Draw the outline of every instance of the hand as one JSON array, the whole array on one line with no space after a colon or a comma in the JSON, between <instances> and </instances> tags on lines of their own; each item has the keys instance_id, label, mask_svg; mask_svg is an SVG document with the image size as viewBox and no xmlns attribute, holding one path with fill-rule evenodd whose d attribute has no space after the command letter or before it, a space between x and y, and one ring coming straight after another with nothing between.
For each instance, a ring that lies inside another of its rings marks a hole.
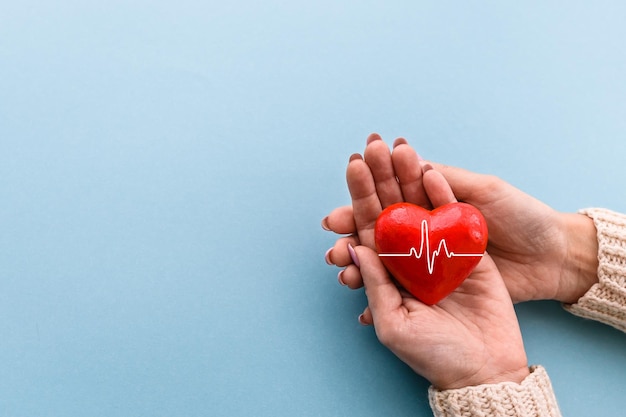
<instances>
[{"instance_id":1,"label":"hand","mask_svg":"<svg viewBox=\"0 0 626 417\"><path fill-rule=\"evenodd\" d=\"M597 280L597 242L595 229L592 220L583 215L560 213L494 176L478 174L457 168L432 163L443 175L458 198L478 208L487 220L490 240L487 250L500 270L510 294L515 302L540 299L554 299L568 303L576 302ZM396 140L392 154L378 135L371 135L368 139L364 160L354 155L348 166L347 179L354 205L335 209L323 222L324 227L341 234L358 233L339 240L326 259L339 266L349 266L340 274L340 281L353 288L361 287L362 280L358 271L351 267L345 243L359 243L374 249L373 226L376 218L383 208L398 201L410 201L428 208L428 203L422 183L421 166L425 164L403 138Z\"/></svg>"},{"instance_id":2,"label":"hand","mask_svg":"<svg viewBox=\"0 0 626 417\"><path fill-rule=\"evenodd\" d=\"M359 265L368 299L368 307L360 318L363 324L373 324L379 340L415 371L425 377L438 389L450 389L468 386L509 381L520 383L529 373L521 335L511 300L497 268L489 256L485 255L472 274L453 292L435 306L427 306L397 287L391 279L376 253L366 246L357 246L352 253ZM423 175L423 184L430 201L436 206L455 201L454 195L440 173L430 170Z\"/></svg>"}]
</instances>

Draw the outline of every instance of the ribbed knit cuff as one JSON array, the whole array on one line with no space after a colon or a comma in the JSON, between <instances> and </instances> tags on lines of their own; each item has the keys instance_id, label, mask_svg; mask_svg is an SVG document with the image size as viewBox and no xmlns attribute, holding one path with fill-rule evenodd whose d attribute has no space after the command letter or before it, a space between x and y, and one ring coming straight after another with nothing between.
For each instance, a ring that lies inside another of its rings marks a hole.
<instances>
[{"instance_id":1,"label":"ribbed knit cuff","mask_svg":"<svg viewBox=\"0 0 626 417\"><path fill-rule=\"evenodd\" d=\"M574 305L564 305L565 309L576 315L605 323L626 332L626 215L604 209L592 208L578 211L593 219L597 230L598 246L598 276L599 282L591 287Z\"/></svg>"},{"instance_id":2,"label":"ribbed knit cuff","mask_svg":"<svg viewBox=\"0 0 626 417\"><path fill-rule=\"evenodd\" d=\"M488 384L457 389L439 391L432 387L429 390L429 401L435 417L455 417L459 416L468 417L502 417L506 416L525 417L560 417L561 415L552 387L550 380L544 368L540 366L530 367L530 375L524 379L521 384L510 382L495 384Z\"/></svg>"}]
</instances>

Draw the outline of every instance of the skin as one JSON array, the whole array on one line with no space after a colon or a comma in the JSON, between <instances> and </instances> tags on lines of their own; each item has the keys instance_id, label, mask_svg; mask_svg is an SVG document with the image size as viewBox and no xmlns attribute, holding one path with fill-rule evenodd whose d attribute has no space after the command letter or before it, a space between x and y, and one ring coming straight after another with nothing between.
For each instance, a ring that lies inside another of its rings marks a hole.
<instances>
[{"instance_id":1,"label":"skin","mask_svg":"<svg viewBox=\"0 0 626 417\"><path fill-rule=\"evenodd\" d=\"M552 299L573 303L597 281L597 242L593 221L582 215L559 213L496 177L469 172L461 169L423 161L404 139L396 139L392 152L377 134L368 137L364 157L355 153L350 159L346 175L353 205L336 208L322 222L322 228L343 235L326 254L327 262L344 268L338 277L340 283L354 289L365 286L368 306L358 320L365 325L373 325L380 341L413 369L441 390L481 384L510 381L520 383L528 374L527 360L512 302L536 299ZM381 210L395 202L408 201L430 209L458 199L475 205L487 219L490 237L486 255L468 279L450 295L435 306L426 306L396 286L374 251L374 223Z\"/></svg>"},{"instance_id":2,"label":"skin","mask_svg":"<svg viewBox=\"0 0 626 417\"><path fill-rule=\"evenodd\" d=\"M487 250L500 270L513 302L546 299L552 299L567 303L575 303L597 280L597 238L593 221L584 215L558 212L536 199L494 176L479 174L453 167L427 162L443 175L457 198L477 207L487 220L490 240ZM346 176L354 204L333 210L321 223L324 228L346 236L339 238L327 255L328 263L347 268L339 274L340 282L352 288L360 288L363 284L358 268L351 268L352 261L347 250L347 243L374 248L373 231L376 218L383 208L400 201L408 201L428 208L432 207L424 190L422 168L426 163L404 139L396 139L392 153L378 135L372 134L368 139L363 159L359 154L353 155L347 169Z\"/></svg>"}]
</instances>

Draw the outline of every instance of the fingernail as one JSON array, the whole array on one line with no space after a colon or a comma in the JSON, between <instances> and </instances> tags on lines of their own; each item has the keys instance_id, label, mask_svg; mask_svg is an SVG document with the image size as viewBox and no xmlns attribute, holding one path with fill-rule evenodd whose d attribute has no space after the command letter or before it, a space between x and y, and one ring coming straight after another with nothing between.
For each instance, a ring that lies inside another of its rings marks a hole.
<instances>
[{"instance_id":1,"label":"fingernail","mask_svg":"<svg viewBox=\"0 0 626 417\"><path fill-rule=\"evenodd\" d=\"M360 267L360 264L356 253L354 249L351 244L348 244L348 251L355 266Z\"/></svg>"},{"instance_id":2,"label":"fingernail","mask_svg":"<svg viewBox=\"0 0 626 417\"><path fill-rule=\"evenodd\" d=\"M362 160L363 158L359 153L355 153L351 155L349 161L351 162L355 160L360 159Z\"/></svg>"},{"instance_id":3,"label":"fingernail","mask_svg":"<svg viewBox=\"0 0 626 417\"><path fill-rule=\"evenodd\" d=\"M368 136L367 141L366 143L369 144L373 142L378 140L382 140L381 136L380 135L376 133L373 133Z\"/></svg>"},{"instance_id":4,"label":"fingernail","mask_svg":"<svg viewBox=\"0 0 626 417\"><path fill-rule=\"evenodd\" d=\"M400 145L404 144L408 144L407 140L403 138L398 138L394 141L393 146L394 149Z\"/></svg>"},{"instance_id":5,"label":"fingernail","mask_svg":"<svg viewBox=\"0 0 626 417\"><path fill-rule=\"evenodd\" d=\"M422 169L423 173L428 172L426 171L432 170L434 169L432 165L428 163L427 163L423 165Z\"/></svg>"},{"instance_id":6,"label":"fingernail","mask_svg":"<svg viewBox=\"0 0 626 417\"><path fill-rule=\"evenodd\" d=\"M330 258L330 255L333 249L334 248L331 248L327 250L325 254L325 262L329 265L333 265L333 264Z\"/></svg>"},{"instance_id":7,"label":"fingernail","mask_svg":"<svg viewBox=\"0 0 626 417\"><path fill-rule=\"evenodd\" d=\"M344 286L348 285L344 282L343 277L344 270L341 270L338 274L337 278L340 285Z\"/></svg>"},{"instance_id":8,"label":"fingernail","mask_svg":"<svg viewBox=\"0 0 626 417\"><path fill-rule=\"evenodd\" d=\"M364 318L364 314L360 314L358 317L358 320L361 325L366 326L369 324L365 322Z\"/></svg>"},{"instance_id":9,"label":"fingernail","mask_svg":"<svg viewBox=\"0 0 626 417\"><path fill-rule=\"evenodd\" d=\"M406 144L408 145L408 141L404 138L400 138L402 137L398 138L394 141L393 146L394 149L399 146L405 144ZM415 153L417 157L418 161L424 161L424 160L419 153L415 152Z\"/></svg>"},{"instance_id":10,"label":"fingernail","mask_svg":"<svg viewBox=\"0 0 626 417\"><path fill-rule=\"evenodd\" d=\"M330 227L328 225L328 216L323 219L322 219L321 223L321 227L325 230L327 231L331 231Z\"/></svg>"}]
</instances>

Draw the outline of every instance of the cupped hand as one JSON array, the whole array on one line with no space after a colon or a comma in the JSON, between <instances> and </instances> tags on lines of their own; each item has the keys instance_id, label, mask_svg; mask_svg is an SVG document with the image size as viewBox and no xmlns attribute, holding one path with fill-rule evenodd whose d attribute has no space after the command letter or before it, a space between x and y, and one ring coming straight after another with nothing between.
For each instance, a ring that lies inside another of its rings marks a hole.
<instances>
[{"instance_id":1,"label":"cupped hand","mask_svg":"<svg viewBox=\"0 0 626 417\"><path fill-rule=\"evenodd\" d=\"M444 176L457 198L478 208L486 219L489 231L489 244L487 249L501 273L511 297L515 302L540 299L554 299L565 302L575 302L597 279L597 243L593 222L584 215L560 213L495 176L479 174L458 168L429 162ZM327 262L346 268L339 275L339 281L353 288L362 287L362 278L358 270L353 267L345 244L360 244L374 249L373 230L377 215L388 205L402 201L408 201L427 208L431 206L424 189L422 171L425 163L404 139L396 139L392 153L377 134L369 136L363 158L354 154L348 165L346 176L352 199L352 205L333 210L323 221L324 228L349 236L339 239L327 256Z\"/></svg>"},{"instance_id":2,"label":"cupped hand","mask_svg":"<svg viewBox=\"0 0 626 417\"><path fill-rule=\"evenodd\" d=\"M485 255L471 275L453 292L435 306L427 306L397 286L391 279L376 253L364 244L354 248L353 254L358 263L368 299L368 306L361 317L362 324L373 324L379 340L415 371L426 378L438 389L450 389L482 384L509 381L520 383L529 373L521 335L511 300L497 268L489 256ZM424 174L422 182L434 207L456 200L441 173L431 170ZM368 239L367 232L362 238Z\"/></svg>"}]
</instances>

